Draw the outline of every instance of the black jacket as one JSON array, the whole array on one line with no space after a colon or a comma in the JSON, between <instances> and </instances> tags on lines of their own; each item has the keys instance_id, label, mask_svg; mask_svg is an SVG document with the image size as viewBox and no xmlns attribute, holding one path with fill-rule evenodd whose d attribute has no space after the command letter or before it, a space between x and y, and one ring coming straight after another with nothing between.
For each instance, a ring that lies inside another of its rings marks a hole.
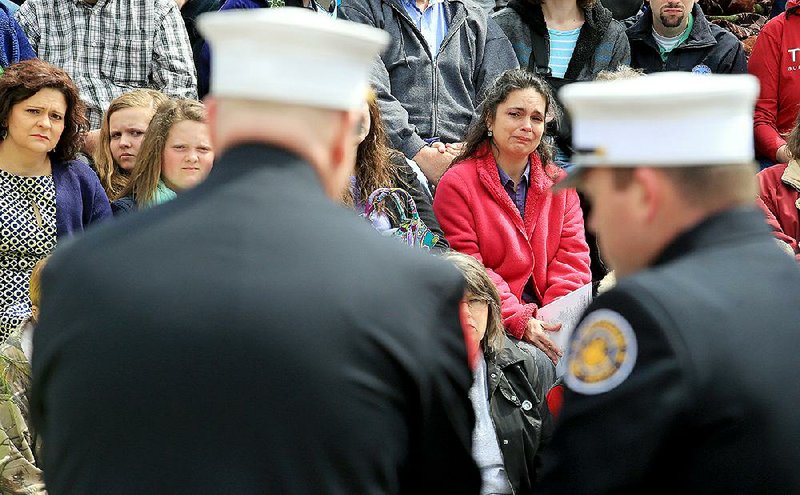
<instances>
[{"instance_id":1,"label":"black jacket","mask_svg":"<svg viewBox=\"0 0 800 495\"><path fill-rule=\"evenodd\" d=\"M733 34L726 30L708 22L698 4L693 7L694 24L687 40L668 54L666 61L662 61L657 44L652 34L653 21L651 7L647 7L634 25L627 30L631 51L631 67L643 69L647 73L672 71L703 72L709 69L713 73L729 73L742 74L747 73L747 62L746 53L742 44Z\"/></svg>"},{"instance_id":2,"label":"black jacket","mask_svg":"<svg viewBox=\"0 0 800 495\"><path fill-rule=\"evenodd\" d=\"M537 473L541 464L541 450L549 441L552 434L553 422L545 397L555 379L555 368L543 352L531 345L506 337L502 352L486 354L490 412L503 458L505 468L515 494L529 494L536 483Z\"/></svg>"},{"instance_id":3,"label":"black jacket","mask_svg":"<svg viewBox=\"0 0 800 495\"><path fill-rule=\"evenodd\" d=\"M617 287L595 299L586 312L584 323L599 317L597 325L580 324L571 337L564 401L549 450L545 451L545 471L539 492L579 494L690 493L716 494L800 493L800 419L800 387L793 384L800 371L797 354L800 347L800 270L793 258L776 247L760 212L749 209L730 210L713 216L676 238L649 269L621 280ZM611 377L592 392L585 390L606 369ZM629 337L599 340L601 336L625 335L623 319L631 327ZM622 373L630 362L630 375ZM609 388L618 377L624 380ZM619 372L607 363L619 365Z\"/></svg>"},{"instance_id":4,"label":"black jacket","mask_svg":"<svg viewBox=\"0 0 800 495\"><path fill-rule=\"evenodd\" d=\"M333 204L324 194L313 168L288 152L260 145L242 145L225 152L205 182L168 203L130 215L85 236L53 257L43 277L42 319L34 338L32 417L44 441L45 480L50 494L348 494L479 493L480 478L471 456L472 407L467 394L472 382L457 310L464 289L460 274L447 263L379 236L350 210Z\"/></svg>"}]
</instances>

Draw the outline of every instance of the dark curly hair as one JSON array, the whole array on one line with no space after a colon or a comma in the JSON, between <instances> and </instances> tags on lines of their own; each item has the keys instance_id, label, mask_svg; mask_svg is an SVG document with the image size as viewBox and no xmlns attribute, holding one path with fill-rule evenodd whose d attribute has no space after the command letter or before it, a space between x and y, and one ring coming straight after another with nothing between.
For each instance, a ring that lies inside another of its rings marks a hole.
<instances>
[{"instance_id":1,"label":"dark curly hair","mask_svg":"<svg viewBox=\"0 0 800 495\"><path fill-rule=\"evenodd\" d=\"M553 114L558 110L547 82L530 72L519 69L512 69L501 74L486 92L480 111L480 116L469 129L464 140L464 144L461 154L453 161L452 166L459 162L479 155L479 151L485 143L492 143L488 133L488 122L495 117L499 105L504 102L513 91L527 89L534 89L545 101L545 113L548 120L558 117ZM545 131L542 136L540 143L536 150L546 171L551 167L554 154L553 146ZM487 146L481 156L490 152L490 146ZM557 177L558 172L547 173L552 178Z\"/></svg>"},{"instance_id":2,"label":"dark curly hair","mask_svg":"<svg viewBox=\"0 0 800 495\"><path fill-rule=\"evenodd\" d=\"M67 104L67 110L64 119L64 129L54 150L50 154L52 160L59 161L65 161L73 159L80 150L83 143L83 133L88 127L85 104L81 101L77 88L72 80L66 72L43 61L36 59L19 62L9 66L0 77L0 123L6 123L13 106L31 97L43 89L54 89L63 94ZM4 135L7 130L6 126L0 125L0 135Z\"/></svg>"}]
</instances>

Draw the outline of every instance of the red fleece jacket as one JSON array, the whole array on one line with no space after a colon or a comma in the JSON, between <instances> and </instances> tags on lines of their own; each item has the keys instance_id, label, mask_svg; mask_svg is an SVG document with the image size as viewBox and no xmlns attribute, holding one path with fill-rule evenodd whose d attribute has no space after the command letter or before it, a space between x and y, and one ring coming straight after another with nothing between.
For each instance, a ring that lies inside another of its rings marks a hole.
<instances>
[{"instance_id":1,"label":"red fleece jacket","mask_svg":"<svg viewBox=\"0 0 800 495\"><path fill-rule=\"evenodd\" d=\"M782 177L787 168L787 164L779 164L761 171L758 175L760 190L758 205L764 211L767 221L773 229L773 235L778 239L790 245L794 251L797 260L800 261L800 247L798 243L800 236L800 191L790 185L783 182Z\"/></svg>"},{"instance_id":2,"label":"red fleece jacket","mask_svg":"<svg viewBox=\"0 0 800 495\"><path fill-rule=\"evenodd\" d=\"M787 19L783 13L768 22L761 31L754 46L749 62L748 69L751 74L759 78L761 87L759 99L757 100L754 119L754 133L756 150L759 155L775 161L778 148L786 142L782 135L792 130L800 105L800 16L794 15ZM787 9L798 4L797 0L790 0L787 4Z\"/></svg>"},{"instance_id":3,"label":"red fleece jacket","mask_svg":"<svg viewBox=\"0 0 800 495\"><path fill-rule=\"evenodd\" d=\"M521 303L521 296L526 283L533 277L535 292L543 306L591 282L589 250L584 235L584 223L578 197L574 190L565 190L553 193L550 189L554 182L548 175L559 176L564 172L550 164L545 171L537 154L531 155L530 184L527 195L524 221L501 184L495 160L485 145L475 157L456 164L444 174L436 190L434 210L444 232L453 249L473 256L483 263L500 294L503 320L509 334L521 339L529 319L536 316L537 305Z\"/></svg>"}]
</instances>

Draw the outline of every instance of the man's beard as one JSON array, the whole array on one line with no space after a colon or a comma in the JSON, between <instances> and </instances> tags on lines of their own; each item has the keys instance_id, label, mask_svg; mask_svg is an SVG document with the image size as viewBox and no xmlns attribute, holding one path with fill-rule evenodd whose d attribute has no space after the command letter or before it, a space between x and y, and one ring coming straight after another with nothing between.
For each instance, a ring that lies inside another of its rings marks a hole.
<instances>
[{"instance_id":1,"label":"man's beard","mask_svg":"<svg viewBox=\"0 0 800 495\"><path fill-rule=\"evenodd\" d=\"M661 22L664 27L673 28L681 26L685 18L685 13L677 17L672 17L661 13L660 17ZM661 8L681 8L680 6L668 5Z\"/></svg>"}]
</instances>

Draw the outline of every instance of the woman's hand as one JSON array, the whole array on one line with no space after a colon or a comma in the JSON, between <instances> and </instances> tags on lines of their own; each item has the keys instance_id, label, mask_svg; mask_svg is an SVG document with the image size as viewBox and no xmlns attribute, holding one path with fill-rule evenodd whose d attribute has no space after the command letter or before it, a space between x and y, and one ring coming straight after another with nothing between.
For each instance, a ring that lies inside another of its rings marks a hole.
<instances>
[{"instance_id":1,"label":"woman's hand","mask_svg":"<svg viewBox=\"0 0 800 495\"><path fill-rule=\"evenodd\" d=\"M777 163L787 163L793 159L792 153L788 150L788 145L784 144L784 145L780 146L776 154L776 159Z\"/></svg>"},{"instance_id":2,"label":"woman's hand","mask_svg":"<svg viewBox=\"0 0 800 495\"><path fill-rule=\"evenodd\" d=\"M547 323L533 318L529 320L523 335L523 340L529 342L544 352L556 365L559 359L563 354L556 344L549 338L546 332L555 332L561 330L561 323Z\"/></svg>"}]
</instances>

